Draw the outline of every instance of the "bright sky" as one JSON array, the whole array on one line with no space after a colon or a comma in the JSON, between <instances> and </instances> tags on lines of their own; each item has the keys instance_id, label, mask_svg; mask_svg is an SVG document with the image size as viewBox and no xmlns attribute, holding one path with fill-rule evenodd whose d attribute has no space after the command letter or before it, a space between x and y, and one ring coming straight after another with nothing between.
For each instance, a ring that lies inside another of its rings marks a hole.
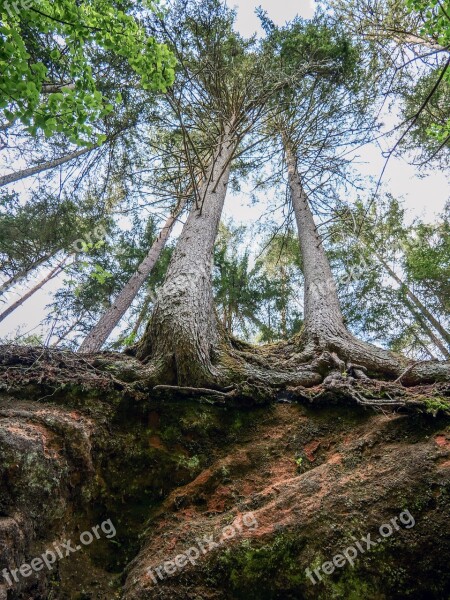
<instances>
[{"instance_id":1,"label":"bright sky","mask_svg":"<svg viewBox=\"0 0 450 600\"><path fill-rule=\"evenodd\" d=\"M383 180L384 189L391 192L394 196L404 199L409 221L418 216L427 221L433 221L442 211L449 196L449 180L443 173L437 171L426 176L419 176L417 170L402 159L390 159ZM276 24L281 25L298 15L304 18L311 18L314 12L314 0L229 0L229 5L235 7L238 12L236 27L243 36L249 37L254 33L263 34L258 19L255 14L255 9L260 6ZM377 181L382 171L385 160L379 147L374 144L361 149L359 162L363 163L358 167L363 174L371 176ZM238 222L252 222L256 217L257 212L261 213L261 208L256 207L235 209L228 204L226 208L226 216L231 216ZM383 150L390 148L384 141Z\"/></svg>"},{"instance_id":2,"label":"bright sky","mask_svg":"<svg viewBox=\"0 0 450 600\"><path fill-rule=\"evenodd\" d=\"M403 198L408 212L408 219L412 220L416 216L428 221L433 221L442 210L449 197L449 189L448 180L442 172L435 172L420 178L416 170L401 159L391 159L383 179L385 190L392 192L397 198ZM299 15L305 18L311 17L314 10L314 0L229 0L229 5L236 7L238 11L237 28L244 37L249 37L254 33L263 34L254 11L258 6L262 7L276 24L281 25ZM45 305L50 302L52 293L57 287L58 281L54 280L43 290L28 301L0 324L0 336L11 334L21 325L24 331L34 329L34 334L39 332L39 328L35 329L39 322L45 315ZM238 195L227 199L224 218L233 218L236 224L242 223L247 225L255 223L265 211L267 199L261 198L261 203L251 206L249 200L243 192ZM379 147L373 144L362 149L360 156L362 164L358 167L364 174L369 175L378 180L384 164L384 159ZM10 297L10 303L23 294L25 290L33 286L32 280L23 287L18 287ZM373 189L367 189L367 196L370 196ZM174 231L176 236L180 231ZM39 277L44 275L40 272Z\"/></svg>"},{"instance_id":3,"label":"bright sky","mask_svg":"<svg viewBox=\"0 0 450 600\"><path fill-rule=\"evenodd\" d=\"M237 28L244 37L250 37L254 32L262 33L259 21L254 12L257 7L261 7L277 25L282 25L291 20L297 15L306 18L311 18L314 12L314 4L313 0L256 0L228 0L228 4L237 8L238 12Z\"/></svg>"}]
</instances>

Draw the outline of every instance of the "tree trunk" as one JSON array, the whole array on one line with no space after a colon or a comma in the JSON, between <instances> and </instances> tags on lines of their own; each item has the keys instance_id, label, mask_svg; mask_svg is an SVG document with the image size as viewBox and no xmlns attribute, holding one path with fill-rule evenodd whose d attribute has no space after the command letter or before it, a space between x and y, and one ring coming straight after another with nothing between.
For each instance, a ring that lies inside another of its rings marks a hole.
<instances>
[{"instance_id":1,"label":"tree trunk","mask_svg":"<svg viewBox=\"0 0 450 600\"><path fill-rule=\"evenodd\" d=\"M431 323L436 330L448 344L450 347L450 334L440 323L421 301L400 278L391 267L380 255L376 254L378 259L388 272L389 274L404 291L412 303L419 311L422 316ZM443 353L448 357L450 357L448 350L447 348ZM442 348L438 345L439 349Z\"/></svg>"},{"instance_id":2,"label":"tree trunk","mask_svg":"<svg viewBox=\"0 0 450 600\"><path fill-rule=\"evenodd\" d=\"M151 303L154 302L155 297L152 289L147 295L143 303L142 309L141 309L131 332L131 334L134 338L137 335L142 324L148 313L148 310Z\"/></svg>"},{"instance_id":3,"label":"tree trunk","mask_svg":"<svg viewBox=\"0 0 450 600\"><path fill-rule=\"evenodd\" d=\"M37 284L33 287L15 302L1 313L0 314L0 322L2 321L11 314L27 300L43 287L47 283L61 272L67 259L65 259L60 263L45 277Z\"/></svg>"},{"instance_id":4,"label":"tree trunk","mask_svg":"<svg viewBox=\"0 0 450 600\"><path fill-rule=\"evenodd\" d=\"M186 200L183 200L172 213L168 218L164 226L157 237L147 255L136 271L122 290L110 308L104 314L83 341L77 352L88 353L99 351L114 329L131 305L141 287L149 276L161 253L166 244L173 226L184 207Z\"/></svg>"},{"instance_id":5,"label":"tree trunk","mask_svg":"<svg viewBox=\"0 0 450 600\"><path fill-rule=\"evenodd\" d=\"M403 372L409 361L405 358L357 339L346 329L331 268L314 221L307 197L302 185L297 165L297 158L286 136L283 136L283 140L287 163L290 189L297 225L302 255L305 293L304 305L305 309L304 326L301 339L305 342L302 360L309 360L322 351L333 352L341 360L337 364L340 370L349 370L363 376L362 367L375 377L387 377L396 378Z\"/></svg>"},{"instance_id":6,"label":"tree trunk","mask_svg":"<svg viewBox=\"0 0 450 600\"><path fill-rule=\"evenodd\" d=\"M221 137L207 176L199 186L201 205L194 204L179 239L167 271L165 281L158 295L149 325L137 353L139 359L152 358L154 367L165 381L181 385L203 385L216 379L218 372L213 365L213 356L219 342L219 333L213 301L212 278L212 265L214 246L219 226L227 189L231 161L236 147L236 140L231 126L227 126Z\"/></svg>"},{"instance_id":7,"label":"tree trunk","mask_svg":"<svg viewBox=\"0 0 450 600\"><path fill-rule=\"evenodd\" d=\"M59 158L13 173L0 177L0 187L4 186L31 176L47 170L49 170L66 163L92 151L94 148L84 148L79 150L78 150Z\"/></svg>"},{"instance_id":8,"label":"tree trunk","mask_svg":"<svg viewBox=\"0 0 450 600\"><path fill-rule=\"evenodd\" d=\"M408 297L405 299L405 303L411 313L426 335L431 341L434 345L442 354L446 359L450 359L450 353L438 336L434 332L429 325L423 314L416 308Z\"/></svg>"},{"instance_id":9,"label":"tree trunk","mask_svg":"<svg viewBox=\"0 0 450 600\"><path fill-rule=\"evenodd\" d=\"M56 347L70 335L76 328L80 323L83 319L77 319L63 334L58 337L56 341L51 344L51 347Z\"/></svg>"},{"instance_id":10,"label":"tree trunk","mask_svg":"<svg viewBox=\"0 0 450 600\"><path fill-rule=\"evenodd\" d=\"M305 296L304 302L305 310L305 324L304 329L306 336L314 338L320 345L322 341L332 337L341 335L343 331L346 331L341 310L336 287L329 262L324 250L321 239L316 227L306 194L303 188L297 166L297 159L288 141L284 137L284 145L287 163L290 190L298 231L300 245L302 254Z\"/></svg>"},{"instance_id":11,"label":"tree trunk","mask_svg":"<svg viewBox=\"0 0 450 600\"><path fill-rule=\"evenodd\" d=\"M286 340L288 338L287 327L287 303L286 299L287 277L286 269L282 264L281 269L281 311L280 309L281 317L281 329L282 339Z\"/></svg>"},{"instance_id":12,"label":"tree trunk","mask_svg":"<svg viewBox=\"0 0 450 600\"><path fill-rule=\"evenodd\" d=\"M52 258L57 253L53 253L45 256L39 259L34 263L27 268L14 275L0 285L0 295L7 291L15 285L28 277L30 273Z\"/></svg>"}]
</instances>

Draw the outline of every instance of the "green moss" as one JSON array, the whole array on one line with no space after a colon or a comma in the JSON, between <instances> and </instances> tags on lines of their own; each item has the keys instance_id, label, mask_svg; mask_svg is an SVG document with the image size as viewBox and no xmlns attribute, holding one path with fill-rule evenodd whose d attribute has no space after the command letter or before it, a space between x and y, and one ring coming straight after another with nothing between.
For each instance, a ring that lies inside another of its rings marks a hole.
<instances>
[{"instance_id":1,"label":"green moss","mask_svg":"<svg viewBox=\"0 0 450 600\"><path fill-rule=\"evenodd\" d=\"M350 570L336 582L329 578L325 580L325 589L321 591L317 597L320 600L339 600L343 599L348 600L384 600L386 596L374 589L368 582L360 578L357 572Z\"/></svg>"},{"instance_id":2,"label":"green moss","mask_svg":"<svg viewBox=\"0 0 450 600\"><path fill-rule=\"evenodd\" d=\"M200 460L198 456L194 456L190 457L180 456L178 459L178 465L187 469L191 472L191 474L197 473L199 470L200 464Z\"/></svg>"},{"instance_id":3,"label":"green moss","mask_svg":"<svg viewBox=\"0 0 450 600\"><path fill-rule=\"evenodd\" d=\"M435 417L441 412L446 415L450 415L450 404L445 398L439 397L433 398L428 398L424 400L427 414L431 414Z\"/></svg>"},{"instance_id":4,"label":"green moss","mask_svg":"<svg viewBox=\"0 0 450 600\"><path fill-rule=\"evenodd\" d=\"M306 577L299 561L299 554L305 542L297 536L279 534L272 543L258 547L253 547L247 539L236 548L229 549L218 558L217 571L219 575L218 584L228 580L232 597L238 600L276 600L285 591L299 590L304 582Z\"/></svg>"}]
</instances>

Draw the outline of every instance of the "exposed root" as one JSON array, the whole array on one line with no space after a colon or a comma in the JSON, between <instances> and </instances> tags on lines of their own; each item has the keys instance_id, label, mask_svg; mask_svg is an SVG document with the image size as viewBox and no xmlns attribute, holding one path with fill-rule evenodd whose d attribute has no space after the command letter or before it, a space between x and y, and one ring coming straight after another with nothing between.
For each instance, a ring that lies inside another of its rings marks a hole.
<instances>
[{"instance_id":1,"label":"exposed root","mask_svg":"<svg viewBox=\"0 0 450 600\"><path fill-rule=\"evenodd\" d=\"M117 353L104 353L84 356L65 351L15 346L0 347L0 388L10 393L25 396L32 390L39 390L41 400L49 400L67 392L71 385L96 394L112 390L140 401L153 397L169 398L184 397L195 398L202 402L219 405L250 406L262 405L288 397L309 402L351 403L378 408L424 411L432 414L449 413L450 363L434 362L409 362L403 359L397 378L374 379L366 361L346 361L338 350L317 352L313 359L305 363L298 363L295 348L291 343L259 347L223 345L215 360L214 371L204 385L177 386L176 375L171 369L170 357L165 357L143 364L136 359Z\"/></svg>"},{"instance_id":2,"label":"exposed root","mask_svg":"<svg viewBox=\"0 0 450 600\"><path fill-rule=\"evenodd\" d=\"M377 409L404 410L411 412L419 412L431 414L435 416L440 413L450 416L450 385L446 383L406 388L394 382L384 382L367 379L359 380L352 377L344 377L340 375L334 375L326 378L322 385L310 390L303 388L289 388L288 393L290 397L309 404L318 405L334 403L345 403L356 404Z\"/></svg>"}]
</instances>

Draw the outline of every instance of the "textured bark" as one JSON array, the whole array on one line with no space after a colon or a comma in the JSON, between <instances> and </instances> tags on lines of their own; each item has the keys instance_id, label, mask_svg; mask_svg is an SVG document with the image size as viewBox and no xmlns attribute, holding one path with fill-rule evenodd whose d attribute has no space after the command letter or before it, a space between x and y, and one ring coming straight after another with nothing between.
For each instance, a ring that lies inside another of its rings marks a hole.
<instances>
[{"instance_id":1,"label":"textured bark","mask_svg":"<svg viewBox=\"0 0 450 600\"><path fill-rule=\"evenodd\" d=\"M0 177L0 187L4 186L31 176L57 167L92 151L92 148L84 148L50 161L13 173Z\"/></svg>"},{"instance_id":2,"label":"textured bark","mask_svg":"<svg viewBox=\"0 0 450 600\"><path fill-rule=\"evenodd\" d=\"M366 370L371 376L382 378L399 378L407 369L410 382L449 380L450 376L450 364L445 362L416 365L405 358L357 339L345 327L335 284L330 265L317 230L307 197L302 185L297 165L297 158L287 138L283 136L291 195L297 224L303 262L303 271L305 282L305 323L302 335L304 350L300 358L305 361L310 360L319 352L326 351L334 353L338 358L336 365L337 370L347 370L363 378ZM414 368L408 369L411 364Z\"/></svg>"},{"instance_id":3,"label":"textured bark","mask_svg":"<svg viewBox=\"0 0 450 600\"><path fill-rule=\"evenodd\" d=\"M27 300L43 287L47 283L59 274L63 269L66 259L49 272L48 275L41 280L33 287L0 314L0 322L2 321L11 314Z\"/></svg>"},{"instance_id":4,"label":"textured bark","mask_svg":"<svg viewBox=\"0 0 450 600\"><path fill-rule=\"evenodd\" d=\"M327 339L331 336L341 335L345 330L344 324L336 287L329 262L324 250L321 239L318 233L306 194L303 188L297 166L297 159L288 141L284 141L291 195L297 226L302 255L305 293L305 335L316 338L320 345L321 339Z\"/></svg>"},{"instance_id":5,"label":"textured bark","mask_svg":"<svg viewBox=\"0 0 450 600\"><path fill-rule=\"evenodd\" d=\"M131 305L141 287L149 276L167 242L174 224L177 218L184 208L185 200L177 206L177 207L168 218L166 222L145 258L136 271L122 290L112 305L93 328L83 341L78 351L83 353L87 353L99 351L119 322Z\"/></svg>"},{"instance_id":6,"label":"textured bark","mask_svg":"<svg viewBox=\"0 0 450 600\"><path fill-rule=\"evenodd\" d=\"M201 183L199 189L200 203L193 206L184 227L169 265L165 281L158 296L149 325L138 350L138 358L143 359L151 356L165 383L173 383L181 385L204 385L219 376L213 365L213 354L219 342L218 324L214 308L211 276L213 252L227 189L230 166L237 142L229 126L222 135L206 178Z\"/></svg>"}]
</instances>

